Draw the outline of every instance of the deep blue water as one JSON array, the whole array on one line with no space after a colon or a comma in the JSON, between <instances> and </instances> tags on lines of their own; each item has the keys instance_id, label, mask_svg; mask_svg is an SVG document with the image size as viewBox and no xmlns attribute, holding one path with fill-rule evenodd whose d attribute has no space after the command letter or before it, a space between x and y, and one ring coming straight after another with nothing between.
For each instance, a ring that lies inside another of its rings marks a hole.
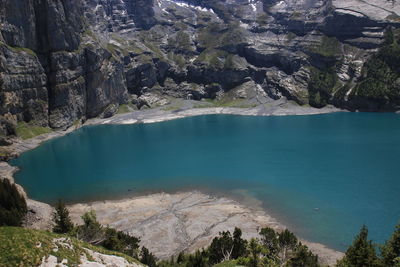
<instances>
[{"instance_id":1,"label":"deep blue water","mask_svg":"<svg viewBox=\"0 0 400 267\"><path fill-rule=\"evenodd\" d=\"M64 137L52 140L12 161L13 165L19 166L22 170L16 174L16 181L24 186L31 198L51 203L60 198L69 202L120 197L128 194L162 190L167 191L184 190L191 188L223 193L244 192L262 201L266 208L303 238L323 243L337 249L344 250L363 223L369 227L371 236L375 241L381 242L387 238L400 218L400 115L371 113L336 113L323 115L268 117L254 117L223 115L214 115L194 117L153 124L91 126L82 128Z\"/></svg>"}]
</instances>

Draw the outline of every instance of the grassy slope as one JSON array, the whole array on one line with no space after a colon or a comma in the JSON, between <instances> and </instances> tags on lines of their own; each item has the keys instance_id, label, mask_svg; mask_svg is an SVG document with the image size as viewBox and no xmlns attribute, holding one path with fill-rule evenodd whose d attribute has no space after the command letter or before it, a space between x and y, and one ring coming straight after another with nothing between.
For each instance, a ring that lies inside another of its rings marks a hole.
<instances>
[{"instance_id":1,"label":"grassy slope","mask_svg":"<svg viewBox=\"0 0 400 267\"><path fill-rule=\"evenodd\" d=\"M80 256L85 254L90 261L91 258L89 254L83 249L86 248L99 253L124 257L128 261L138 263L138 261L124 254L107 250L102 248L93 246L89 244L68 236L56 234L49 232L28 229L17 227L0 227L0 266L36 266L40 264L44 255L45 257L52 255L56 256L60 262L64 259L67 259L69 265L75 265L80 263ZM67 246L57 245L58 250L54 250L55 246L54 239L58 238L69 238L72 245L73 249L68 248Z\"/></svg>"},{"instance_id":2,"label":"grassy slope","mask_svg":"<svg viewBox=\"0 0 400 267\"><path fill-rule=\"evenodd\" d=\"M50 133L52 130L48 127L43 127L35 125L33 125L23 122L19 122L16 129L17 135L23 139L27 139L46 133Z\"/></svg>"}]
</instances>

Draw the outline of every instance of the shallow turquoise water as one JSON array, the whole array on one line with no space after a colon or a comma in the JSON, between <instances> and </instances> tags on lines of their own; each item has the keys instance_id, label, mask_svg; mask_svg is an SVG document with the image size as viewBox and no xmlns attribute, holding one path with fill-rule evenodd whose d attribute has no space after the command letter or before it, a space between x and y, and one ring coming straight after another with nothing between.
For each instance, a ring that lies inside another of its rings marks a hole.
<instances>
[{"instance_id":1,"label":"shallow turquoise water","mask_svg":"<svg viewBox=\"0 0 400 267\"><path fill-rule=\"evenodd\" d=\"M16 181L22 184L32 198L47 202L53 202L60 198L69 201L78 201L119 197L132 193L161 190L170 191L194 188L216 192L231 193L240 189L263 201L265 208L271 212L303 238L323 243L337 249L344 250L363 223L369 227L372 238L379 242L387 238L400 218L400 115L369 113L337 113L333 114L306 116L253 117L222 115L200 116L153 124L125 125L106 125L86 127L64 137L52 140L11 162L22 169L16 175Z\"/></svg>"}]
</instances>

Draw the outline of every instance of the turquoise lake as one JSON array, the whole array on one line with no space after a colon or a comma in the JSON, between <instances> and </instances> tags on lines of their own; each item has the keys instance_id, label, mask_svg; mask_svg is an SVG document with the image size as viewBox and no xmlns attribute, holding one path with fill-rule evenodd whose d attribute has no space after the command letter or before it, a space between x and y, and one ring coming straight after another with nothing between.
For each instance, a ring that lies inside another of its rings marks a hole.
<instances>
[{"instance_id":1,"label":"turquoise lake","mask_svg":"<svg viewBox=\"0 0 400 267\"><path fill-rule=\"evenodd\" d=\"M104 125L84 127L66 136L48 141L39 147L23 154L10 163L22 168L16 175L16 181L23 185L31 198L50 203L60 199L70 202L117 198L132 194L162 191L172 192L182 190L198 189L205 192L250 196L262 201L265 209L301 237L344 251L364 223L369 227L371 237L374 241L381 242L386 239L400 220L400 115L383 113L335 113L322 115L267 117L220 115L199 116L152 124L120 125Z\"/></svg>"}]
</instances>

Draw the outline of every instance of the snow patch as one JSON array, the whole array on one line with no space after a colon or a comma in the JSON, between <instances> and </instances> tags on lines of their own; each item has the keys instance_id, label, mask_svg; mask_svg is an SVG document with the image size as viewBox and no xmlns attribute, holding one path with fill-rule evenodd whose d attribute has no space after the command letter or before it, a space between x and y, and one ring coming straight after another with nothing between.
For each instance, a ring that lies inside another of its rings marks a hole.
<instances>
[{"instance_id":1,"label":"snow patch","mask_svg":"<svg viewBox=\"0 0 400 267\"><path fill-rule=\"evenodd\" d=\"M163 1L175 4L181 7L194 9L200 11L205 12L209 12L215 14L214 10L210 8L209 9L205 7L194 5L189 4L184 2L171 0L163 0ZM164 7L163 11L166 12Z\"/></svg>"}]
</instances>

